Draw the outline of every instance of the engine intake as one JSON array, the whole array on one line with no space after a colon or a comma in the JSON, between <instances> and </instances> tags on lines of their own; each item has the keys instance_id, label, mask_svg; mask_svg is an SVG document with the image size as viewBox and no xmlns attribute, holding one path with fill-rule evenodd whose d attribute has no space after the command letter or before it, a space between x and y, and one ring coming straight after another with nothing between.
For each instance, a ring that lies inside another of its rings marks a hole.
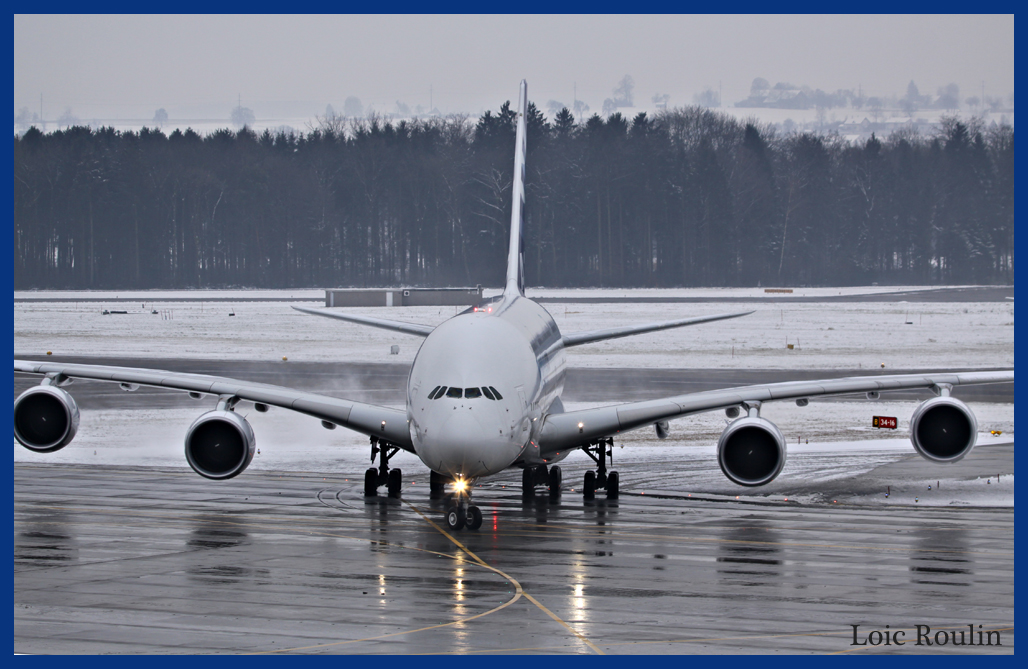
<instances>
[{"instance_id":1,"label":"engine intake","mask_svg":"<svg viewBox=\"0 0 1028 669\"><path fill-rule=\"evenodd\" d=\"M80 416L77 404L70 394L56 386L48 385L39 385L25 391L14 402L13 426L15 439L28 449L41 453L50 453L61 449L70 443L77 432Z\"/></svg>"},{"instance_id":2,"label":"engine intake","mask_svg":"<svg viewBox=\"0 0 1028 669\"><path fill-rule=\"evenodd\" d=\"M187 461L193 470L203 477L216 480L229 479L243 472L252 461L256 448L255 435L249 423L233 411L215 410L202 415L190 426L185 438L185 453Z\"/></svg>"},{"instance_id":3,"label":"engine intake","mask_svg":"<svg viewBox=\"0 0 1028 669\"><path fill-rule=\"evenodd\" d=\"M758 486L770 483L782 470L786 460L786 447L784 438L776 425L765 419L758 416L744 416L728 425L718 440L718 462L723 472L731 481L744 486Z\"/></svg>"},{"instance_id":4,"label":"engine intake","mask_svg":"<svg viewBox=\"0 0 1028 669\"><path fill-rule=\"evenodd\" d=\"M976 443L978 428L975 415L962 401L949 396L941 396L929 399L918 406L911 417L911 440L915 449L922 457L935 462L956 462L966 456L972 449Z\"/></svg>"}]
</instances>

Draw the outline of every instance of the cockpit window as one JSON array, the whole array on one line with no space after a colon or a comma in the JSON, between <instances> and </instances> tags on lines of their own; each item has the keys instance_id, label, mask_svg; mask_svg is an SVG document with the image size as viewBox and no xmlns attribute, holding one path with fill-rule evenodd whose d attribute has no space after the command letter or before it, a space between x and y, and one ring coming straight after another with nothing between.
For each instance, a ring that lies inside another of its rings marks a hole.
<instances>
[{"instance_id":1,"label":"cockpit window","mask_svg":"<svg viewBox=\"0 0 1028 669\"><path fill-rule=\"evenodd\" d=\"M502 400L503 396L495 389L495 387L490 386L489 389L490 389L497 400Z\"/></svg>"},{"instance_id":2,"label":"cockpit window","mask_svg":"<svg viewBox=\"0 0 1028 669\"><path fill-rule=\"evenodd\" d=\"M476 387L470 387L465 389L465 398L471 399L481 397L482 393L480 389Z\"/></svg>"},{"instance_id":3,"label":"cockpit window","mask_svg":"<svg viewBox=\"0 0 1028 669\"><path fill-rule=\"evenodd\" d=\"M445 394L448 398L460 398L462 395L462 388L450 387Z\"/></svg>"},{"instance_id":4,"label":"cockpit window","mask_svg":"<svg viewBox=\"0 0 1028 669\"><path fill-rule=\"evenodd\" d=\"M488 399L492 400L496 399L495 398L492 393L489 389L488 387L483 387L482 386L481 391Z\"/></svg>"},{"instance_id":5,"label":"cockpit window","mask_svg":"<svg viewBox=\"0 0 1028 669\"><path fill-rule=\"evenodd\" d=\"M436 398L436 393L437 393L443 388L440 386L436 386L428 395L427 399L431 400Z\"/></svg>"}]
</instances>

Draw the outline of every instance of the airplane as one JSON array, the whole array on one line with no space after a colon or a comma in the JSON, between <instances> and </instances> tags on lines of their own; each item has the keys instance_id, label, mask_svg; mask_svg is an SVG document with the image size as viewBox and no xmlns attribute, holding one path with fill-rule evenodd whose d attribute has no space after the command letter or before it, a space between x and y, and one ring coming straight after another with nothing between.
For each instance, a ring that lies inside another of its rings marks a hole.
<instances>
[{"instance_id":1,"label":"airplane","mask_svg":"<svg viewBox=\"0 0 1028 669\"><path fill-rule=\"evenodd\" d=\"M364 494L372 498L384 484L390 497L400 496L403 473L388 462L400 449L414 454L430 469L430 493L441 496L450 487L445 516L448 529L479 529L483 514L470 500L474 482L512 468L522 469L522 493L533 496L537 486L548 486L551 498L559 498L563 480L559 462L580 449L597 465L585 474L581 492L589 500L601 489L610 500L619 498L619 474L607 467L615 434L653 426L659 439L668 437L669 420L720 409L732 420L717 440L717 461L726 478L741 486L761 486L775 479L786 464L786 443L779 428L760 414L764 402L791 400L805 407L810 398L863 393L871 400L888 391L922 389L935 393L912 412L910 437L915 450L930 462L958 462L975 446L978 426L973 411L950 393L958 385L1013 382L1014 370L854 377L777 383L707 391L566 412L560 399L566 376L566 349L601 341L744 316L752 312L728 313L563 335L546 309L525 296L523 221L525 185L527 84L521 81L517 117L512 208L505 285L501 295L486 299L435 327L343 312L295 307L298 311L425 338L409 372L404 409L383 407L282 387L212 376L123 367L14 360L14 372L44 376L40 384L23 392L14 402L14 438L25 447L40 454L57 451L72 441L80 424L77 404L64 388L76 379L112 382L129 392L148 385L188 392L192 398L217 397L217 407L199 416L185 432L185 460L198 475L220 481L240 475L252 461L257 444L251 425L235 411L239 402L251 403L259 413L275 406L318 418L326 429L342 426L367 435L380 464L365 471Z\"/></svg>"}]
</instances>

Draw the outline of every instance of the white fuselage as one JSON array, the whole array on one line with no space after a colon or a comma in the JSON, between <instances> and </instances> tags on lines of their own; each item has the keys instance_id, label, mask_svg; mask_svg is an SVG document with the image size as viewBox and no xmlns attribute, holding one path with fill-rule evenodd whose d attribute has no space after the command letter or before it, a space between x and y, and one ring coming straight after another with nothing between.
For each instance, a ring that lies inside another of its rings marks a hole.
<instances>
[{"instance_id":1,"label":"white fuselage","mask_svg":"<svg viewBox=\"0 0 1028 669\"><path fill-rule=\"evenodd\" d=\"M407 418L415 452L428 467L441 474L469 480L501 471L517 463L536 464L545 462L537 444L543 413L561 410L560 399L567 365L560 332L549 313L538 304L521 296L505 296L462 313L438 326L424 341L413 363L407 385ZM435 399L428 398L436 388L448 388ZM496 391L502 399L488 398Z\"/></svg>"}]
</instances>

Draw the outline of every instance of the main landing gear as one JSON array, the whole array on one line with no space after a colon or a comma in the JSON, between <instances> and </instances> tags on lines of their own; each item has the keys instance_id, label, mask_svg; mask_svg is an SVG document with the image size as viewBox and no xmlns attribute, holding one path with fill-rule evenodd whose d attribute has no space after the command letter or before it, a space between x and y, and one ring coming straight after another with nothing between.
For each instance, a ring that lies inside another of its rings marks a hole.
<instances>
[{"instance_id":1,"label":"main landing gear","mask_svg":"<svg viewBox=\"0 0 1028 669\"><path fill-rule=\"evenodd\" d=\"M544 465L527 466L523 469L522 482L522 493L525 498L534 497L536 485L548 485L550 500L558 500L561 494L562 480L562 473L560 467L555 465L548 468Z\"/></svg>"},{"instance_id":2,"label":"main landing gear","mask_svg":"<svg viewBox=\"0 0 1028 669\"><path fill-rule=\"evenodd\" d=\"M376 455L380 455L380 463L378 468L372 467L368 468L365 473L364 494L367 498L377 496L379 486L386 485L389 497L399 498L402 484L402 472L399 468L389 469L388 463L390 458L398 452L399 448L385 441L379 442L377 437L371 436L371 461L374 462Z\"/></svg>"},{"instance_id":3,"label":"main landing gear","mask_svg":"<svg viewBox=\"0 0 1028 669\"><path fill-rule=\"evenodd\" d=\"M593 442L582 449L597 465L597 471L586 471L583 488L583 497L588 500L595 498L595 490L600 489L606 489L607 500L616 500L619 496L619 476L617 471L607 472L607 459L610 458L611 466L613 465L613 437Z\"/></svg>"},{"instance_id":4,"label":"main landing gear","mask_svg":"<svg viewBox=\"0 0 1028 669\"><path fill-rule=\"evenodd\" d=\"M437 497L442 496L445 490L445 485L449 480L448 478L434 471L430 471L430 497Z\"/></svg>"}]
</instances>

